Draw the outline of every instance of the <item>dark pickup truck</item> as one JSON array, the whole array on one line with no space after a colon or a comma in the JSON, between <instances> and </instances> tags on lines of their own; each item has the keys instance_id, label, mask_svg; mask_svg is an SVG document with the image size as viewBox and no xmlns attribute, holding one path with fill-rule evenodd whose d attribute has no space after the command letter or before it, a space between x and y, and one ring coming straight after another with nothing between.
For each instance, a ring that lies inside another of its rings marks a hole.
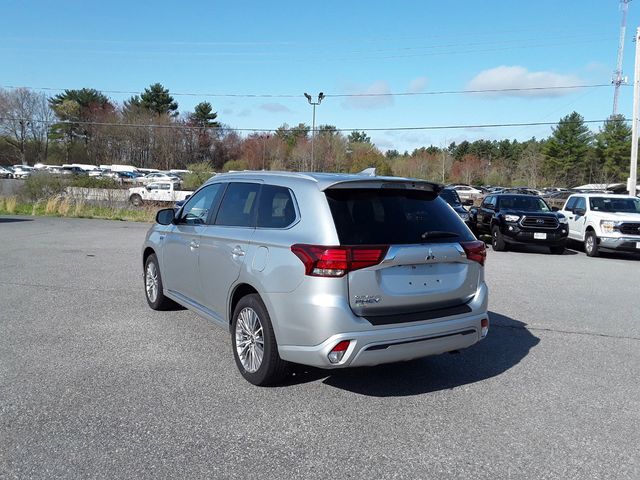
<instances>
[{"instance_id":1,"label":"dark pickup truck","mask_svg":"<svg viewBox=\"0 0 640 480\"><path fill-rule=\"evenodd\" d=\"M544 245L550 248L551 253L560 254L564 253L568 232L567 219L562 214L552 210L544 200L538 196L510 194L493 194L485 197L480 206L470 210L471 223L474 231L477 235L484 233L492 235L492 246L495 251L505 251L509 244L529 244Z\"/></svg>"}]
</instances>

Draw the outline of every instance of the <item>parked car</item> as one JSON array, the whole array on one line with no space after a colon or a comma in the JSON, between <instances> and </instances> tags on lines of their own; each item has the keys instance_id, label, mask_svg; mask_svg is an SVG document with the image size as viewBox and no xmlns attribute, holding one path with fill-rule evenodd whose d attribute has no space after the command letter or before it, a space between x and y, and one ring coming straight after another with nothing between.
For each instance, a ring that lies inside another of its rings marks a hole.
<instances>
[{"instance_id":1,"label":"parked car","mask_svg":"<svg viewBox=\"0 0 640 480\"><path fill-rule=\"evenodd\" d=\"M137 184L139 179L142 175L136 172L126 171L116 171L114 172L117 176L116 180L118 180L122 183Z\"/></svg>"},{"instance_id":2,"label":"parked car","mask_svg":"<svg viewBox=\"0 0 640 480\"><path fill-rule=\"evenodd\" d=\"M473 204L475 200L482 198L483 194L482 191L470 186L466 185L454 185L450 187L456 190L463 204Z\"/></svg>"},{"instance_id":3,"label":"parked car","mask_svg":"<svg viewBox=\"0 0 640 480\"><path fill-rule=\"evenodd\" d=\"M640 253L640 198L627 195L605 194L574 194L568 198L566 204L560 212L568 218L569 232L569 238L584 243L585 253L591 257L597 256L601 250L608 250L634 252Z\"/></svg>"},{"instance_id":4,"label":"parked car","mask_svg":"<svg viewBox=\"0 0 640 480\"><path fill-rule=\"evenodd\" d=\"M181 183L181 179L174 175L168 175L164 173L158 172L153 172L146 175L138 177L136 180L139 183L145 184L154 182L163 181L170 181L178 184Z\"/></svg>"},{"instance_id":5,"label":"parked car","mask_svg":"<svg viewBox=\"0 0 640 480\"><path fill-rule=\"evenodd\" d=\"M14 165L11 169L11 174L10 178L19 179L25 179L29 177L32 173L32 168L27 166L19 165Z\"/></svg>"},{"instance_id":6,"label":"parked car","mask_svg":"<svg viewBox=\"0 0 640 480\"><path fill-rule=\"evenodd\" d=\"M567 219L563 214L553 211L541 197L515 194L492 194L485 197L480 207L471 209L470 213L475 231L479 234L485 233L492 235L492 246L495 251L505 251L510 244L534 244L548 246L552 254L560 254L564 253L568 232Z\"/></svg>"},{"instance_id":7,"label":"parked car","mask_svg":"<svg viewBox=\"0 0 640 480\"><path fill-rule=\"evenodd\" d=\"M460 198L456 190L452 188L443 188L440 193L440 197L444 199L458 214L462 220L466 223L468 227L472 227L468 210L463 206Z\"/></svg>"},{"instance_id":8,"label":"parked car","mask_svg":"<svg viewBox=\"0 0 640 480\"><path fill-rule=\"evenodd\" d=\"M176 190L177 184L171 181L159 181L154 183L150 183L143 187L134 187L129 189L129 202L135 206L139 206L146 202L159 203L168 202L173 203L179 200L183 200L193 193L192 191L184 191Z\"/></svg>"},{"instance_id":9,"label":"parked car","mask_svg":"<svg viewBox=\"0 0 640 480\"><path fill-rule=\"evenodd\" d=\"M560 209L565 205L566 201L574 192L568 191L557 191L548 194L543 197L549 206L550 205L553 209Z\"/></svg>"},{"instance_id":10,"label":"parked car","mask_svg":"<svg viewBox=\"0 0 640 480\"><path fill-rule=\"evenodd\" d=\"M143 245L144 284L147 300L152 309L169 308L172 300L230 330L233 355L243 377L255 385L277 383L285 374L288 361L323 368L340 368L396 362L468 347L482 339L488 332L487 289L484 279L485 248L438 195L441 186L422 180L341 174L313 174L266 172L238 172L215 176L193 194L176 214L172 208L159 211Z\"/></svg>"},{"instance_id":11,"label":"parked car","mask_svg":"<svg viewBox=\"0 0 640 480\"><path fill-rule=\"evenodd\" d=\"M6 167L0 166L0 178L11 178L12 176L12 171L10 167Z\"/></svg>"}]
</instances>

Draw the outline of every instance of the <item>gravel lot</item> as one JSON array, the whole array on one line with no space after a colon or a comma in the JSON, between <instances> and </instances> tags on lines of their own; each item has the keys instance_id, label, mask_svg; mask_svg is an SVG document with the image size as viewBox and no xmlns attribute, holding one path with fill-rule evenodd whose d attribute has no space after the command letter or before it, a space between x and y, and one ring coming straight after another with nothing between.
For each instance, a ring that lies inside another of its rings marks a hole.
<instances>
[{"instance_id":1,"label":"gravel lot","mask_svg":"<svg viewBox=\"0 0 640 480\"><path fill-rule=\"evenodd\" d=\"M575 250L560 257L537 251L489 253L486 276L491 289L492 330L486 340L465 351L402 364L340 372L329 376L323 371L299 369L285 387L257 388L245 382L235 370L228 333L187 311L155 312L147 308L142 287L140 246L148 226L143 224L73 219L0 217L0 478L485 478L640 479L640 306L640 259L614 255L592 259Z\"/></svg>"}]
</instances>

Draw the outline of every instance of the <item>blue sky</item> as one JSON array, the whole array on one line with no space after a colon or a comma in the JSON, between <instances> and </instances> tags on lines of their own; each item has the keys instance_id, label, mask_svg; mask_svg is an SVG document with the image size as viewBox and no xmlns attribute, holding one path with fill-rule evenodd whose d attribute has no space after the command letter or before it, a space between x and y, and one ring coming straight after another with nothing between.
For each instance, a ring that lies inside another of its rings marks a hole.
<instances>
[{"instance_id":1,"label":"blue sky","mask_svg":"<svg viewBox=\"0 0 640 480\"><path fill-rule=\"evenodd\" d=\"M0 22L1 86L72 88L90 87L105 91L137 92L158 81L173 92L183 113L202 100L211 101L222 122L237 128L273 129L283 124L311 123L311 108L301 94L389 93L609 83L615 66L621 13L618 0L454 1L325 1L321 3L224 1L156 2L27 1L4 0ZM554 122L575 109L588 120L605 119L612 111L613 86L588 89L490 94L419 95L402 97L327 97L317 109L317 123L351 129L534 122ZM403 150L431 144L438 145L460 140L543 137L549 135L550 127L534 127L381 132L369 132L380 149L395 148ZM634 33L640 22L640 2L630 2L623 69L633 81ZM268 98L209 97L204 93L294 95L298 97ZM632 87L622 88L619 112L631 116ZM106 93L117 103L131 96L127 93Z\"/></svg>"}]
</instances>

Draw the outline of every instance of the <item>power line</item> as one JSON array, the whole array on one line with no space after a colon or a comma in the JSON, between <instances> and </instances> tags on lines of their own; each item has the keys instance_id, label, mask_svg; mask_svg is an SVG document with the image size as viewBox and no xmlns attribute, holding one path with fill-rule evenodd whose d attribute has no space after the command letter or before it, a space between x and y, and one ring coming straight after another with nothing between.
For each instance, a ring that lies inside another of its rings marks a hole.
<instances>
[{"instance_id":1,"label":"power line","mask_svg":"<svg viewBox=\"0 0 640 480\"><path fill-rule=\"evenodd\" d=\"M500 93L532 91L566 90L575 89L595 88L610 87L610 84L605 84L556 85L552 86L524 87L481 89L443 90L437 91L415 92L397 92L371 93L325 94L325 97L343 98L344 97L375 97L398 96L429 96L444 95L467 94ZM171 92L172 96L226 97L237 98L304 98L302 94L252 94L230 93L208 93L186 92ZM10 85L3 85L2 88L13 89L25 88L29 90L38 91L47 91L60 92L73 89L50 87L25 87ZM139 95L141 91L109 90L98 90L102 93L111 94L124 94Z\"/></svg>"},{"instance_id":2,"label":"power line","mask_svg":"<svg viewBox=\"0 0 640 480\"><path fill-rule=\"evenodd\" d=\"M0 121L19 121L37 123L46 123L52 125L78 125L120 127L166 129L199 130L234 131L260 133L290 132L299 130L295 128L282 129L262 128L205 127L176 124L148 124L72 121L50 122L38 119L24 119L12 117L0 117ZM473 124L443 125L417 126L411 127L383 127L361 128L335 128L334 132L371 131L408 131L431 130L464 129L489 128L514 127L543 126L553 126L558 124L558 122L517 122L515 123ZM568 121L563 123L584 123L588 124L599 123L604 123L608 119L602 119L598 120L585 120L572 122ZM632 120L624 118L625 123Z\"/></svg>"}]
</instances>

